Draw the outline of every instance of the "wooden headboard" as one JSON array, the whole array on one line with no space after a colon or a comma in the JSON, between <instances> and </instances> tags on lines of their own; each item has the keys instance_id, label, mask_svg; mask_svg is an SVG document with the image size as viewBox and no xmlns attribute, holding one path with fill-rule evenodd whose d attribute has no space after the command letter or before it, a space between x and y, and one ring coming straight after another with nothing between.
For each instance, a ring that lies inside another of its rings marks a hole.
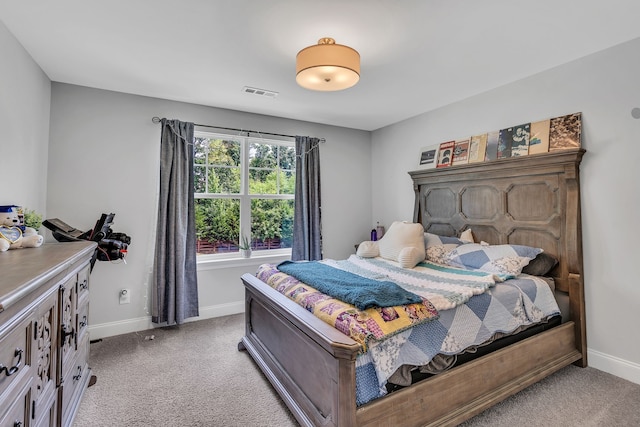
<instances>
[{"instance_id":1,"label":"wooden headboard","mask_svg":"<svg viewBox=\"0 0 640 427\"><path fill-rule=\"evenodd\" d=\"M576 335L586 361L586 341L584 311L584 300L579 167L585 149L571 149L542 154L435 169L420 170L409 172L413 180L415 193L414 222L422 223L426 231L439 235L458 236L463 231L471 227L476 241L485 241L491 244L509 243L540 247L560 260L550 275L554 278L558 290L569 293L571 319L576 323Z\"/></svg>"}]
</instances>

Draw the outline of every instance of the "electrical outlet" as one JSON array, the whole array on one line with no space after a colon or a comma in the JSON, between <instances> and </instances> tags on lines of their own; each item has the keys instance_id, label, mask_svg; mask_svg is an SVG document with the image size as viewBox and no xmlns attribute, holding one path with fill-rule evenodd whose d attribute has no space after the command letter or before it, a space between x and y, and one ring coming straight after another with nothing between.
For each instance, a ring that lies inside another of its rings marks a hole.
<instances>
[{"instance_id":1,"label":"electrical outlet","mask_svg":"<svg viewBox=\"0 0 640 427\"><path fill-rule=\"evenodd\" d=\"M122 289L119 294L119 303L122 304L129 304L130 302L130 290L126 289Z\"/></svg>"}]
</instances>

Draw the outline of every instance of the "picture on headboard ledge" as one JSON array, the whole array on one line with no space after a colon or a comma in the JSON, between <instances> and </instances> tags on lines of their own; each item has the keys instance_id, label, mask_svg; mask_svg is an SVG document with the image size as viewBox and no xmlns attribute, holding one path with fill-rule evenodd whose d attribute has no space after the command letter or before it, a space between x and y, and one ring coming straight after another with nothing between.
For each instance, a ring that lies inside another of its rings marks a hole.
<instances>
[{"instance_id":1,"label":"picture on headboard ledge","mask_svg":"<svg viewBox=\"0 0 640 427\"><path fill-rule=\"evenodd\" d=\"M530 133L529 154L536 154L545 153L549 151L549 143L550 123L550 119L531 123Z\"/></svg>"},{"instance_id":2,"label":"picture on headboard ledge","mask_svg":"<svg viewBox=\"0 0 640 427\"><path fill-rule=\"evenodd\" d=\"M438 160L435 168L440 168L447 167L451 166L452 162L453 155L453 151L455 147L455 141L448 141L440 144L438 155Z\"/></svg>"},{"instance_id":3,"label":"picture on headboard ledge","mask_svg":"<svg viewBox=\"0 0 640 427\"><path fill-rule=\"evenodd\" d=\"M525 156L529 154L530 132L530 123L519 125L513 128L511 153L512 157Z\"/></svg>"},{"instance_id":4,"label":"picture on headboard ledge","mask_svg":"<svg viewBox=\"0 0 640 427\"><path fill-rule=\"evenodd\" d=\"M501 159L538 154L581 147L581 113L577 112L559 117L507 127L502 129L429 146L422 148L420 152L420 167L424 169L456 166L469 163L485 162Z\"/></svg>"},{"instance_id":5,"label":"picture on headboard ledge","mask_svg":"<svg viewBox=\"0 0 640 427\"><path fill-rule=\"evenodd\" d=\"M437 157L438 155L439 144L435 144L430 146L421 148L420 153L420 159L419 166L424 169L436 168Z\"/></svg>"},{"instance_id":6,"label":"picture on headboard ledge","mask_svg":"<svg viewBox=\"0 0 640 427\"><path fill-rule=\"evenodd\" d=\"M576 113L574 114L568 115L550 119L549 147L549 151L555 151L565 149L581 147L581 113Z\"/></svg>"},{"instance_id":7,"label":"picture on headboard ledge","mask_svg":"<svg viewBox=\"0 0 640 427\"><path fill-rule=\"evenodd\" d=\"M499 131L493 131L487 133L487 141L485 157L484 156L485 161L490 161L498 159L497 154L499 142Z\"/></svg>"},{"instance_id":8,"label":"picture on headboard ledge","mask_svg":"<svg viewBox=\"0 0 640 427\"><path fill-rule=\"evenodd\" d=\"M466 138L464 139L456 140L455 143L452 161L452 165L457 165L464 164L468 163L469 157L469 148L470 138Z\"/></svg>"},{"instance_id":9,"label":"picture on headboard ledge","mask_svg":"<svg viewBox=\"0 0 640 427\"><path fill-rule=\"evenodd\" d=\"M476 135L471 137L469 147L469 158L468 163L473 163L482 162L485 160L485 156L487 144L487 134L480 135Z\"/></svg>"},{"instance_id":10,"label":"picture on headboard ledge","mask_svg":"<svg viewBox=\"0 0 640 427\"><path fill-rule=\"evenodd\" d=\"M510 128L500 129L498 138L497 159L503 159L511 157L511 152L513 132L513 127L508 127Z\"/></svg>"}]
</instances>

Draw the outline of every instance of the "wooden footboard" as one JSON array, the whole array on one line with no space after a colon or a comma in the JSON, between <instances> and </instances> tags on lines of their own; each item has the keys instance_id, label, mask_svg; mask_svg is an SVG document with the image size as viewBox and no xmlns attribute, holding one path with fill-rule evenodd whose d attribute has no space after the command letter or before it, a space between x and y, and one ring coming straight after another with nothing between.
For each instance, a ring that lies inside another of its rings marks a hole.
<instances>
[{"instance_id":1,"label":"wooden footboard","mask_svg":"<svg viewBox=\"0 0 640 427\"><path fill-rule=\"evenodd\" d=\"M306 426L356 426L355 383L355 360L360 348L359 344L314 316L252 275L246 274L241 277L245 285L245 317L246 331L241 343L254 359L301 425Z\"/></svg>"}]
</instances>

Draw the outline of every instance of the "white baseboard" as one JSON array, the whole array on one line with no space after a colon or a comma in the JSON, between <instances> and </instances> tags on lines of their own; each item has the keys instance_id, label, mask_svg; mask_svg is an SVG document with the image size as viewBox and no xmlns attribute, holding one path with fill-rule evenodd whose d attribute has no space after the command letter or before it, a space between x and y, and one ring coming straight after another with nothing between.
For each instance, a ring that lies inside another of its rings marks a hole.
<instances>
[{"instance_id":1,"label":"white baseboard","mask_svg":"<svg viewBox=\"0 0 640 427\"><path fill-rule=\"evenodd\" d=\"M588 365L594 368L611 374L635 383L640 385L640 364L635 363L593 350L589 349L587 351L587 357Z\"/></svg>"},{"instance_id":2,"label":"white baseboard","mask_svg":"<svg viewBox=\"0 0 640 427\"><path fill-rule=\"evenodd\" d=\"M90 339L95 340L127 333L135 332L153 329L159 326L151 322L151 315L146 317L134 318L121 321L91 325L89 327ZM189 322L224 316L234 314L243 313L245 308L245 300L231 303L199 308L199 317L187 319L185 322Z\"/></svg>"}]
</instances>

